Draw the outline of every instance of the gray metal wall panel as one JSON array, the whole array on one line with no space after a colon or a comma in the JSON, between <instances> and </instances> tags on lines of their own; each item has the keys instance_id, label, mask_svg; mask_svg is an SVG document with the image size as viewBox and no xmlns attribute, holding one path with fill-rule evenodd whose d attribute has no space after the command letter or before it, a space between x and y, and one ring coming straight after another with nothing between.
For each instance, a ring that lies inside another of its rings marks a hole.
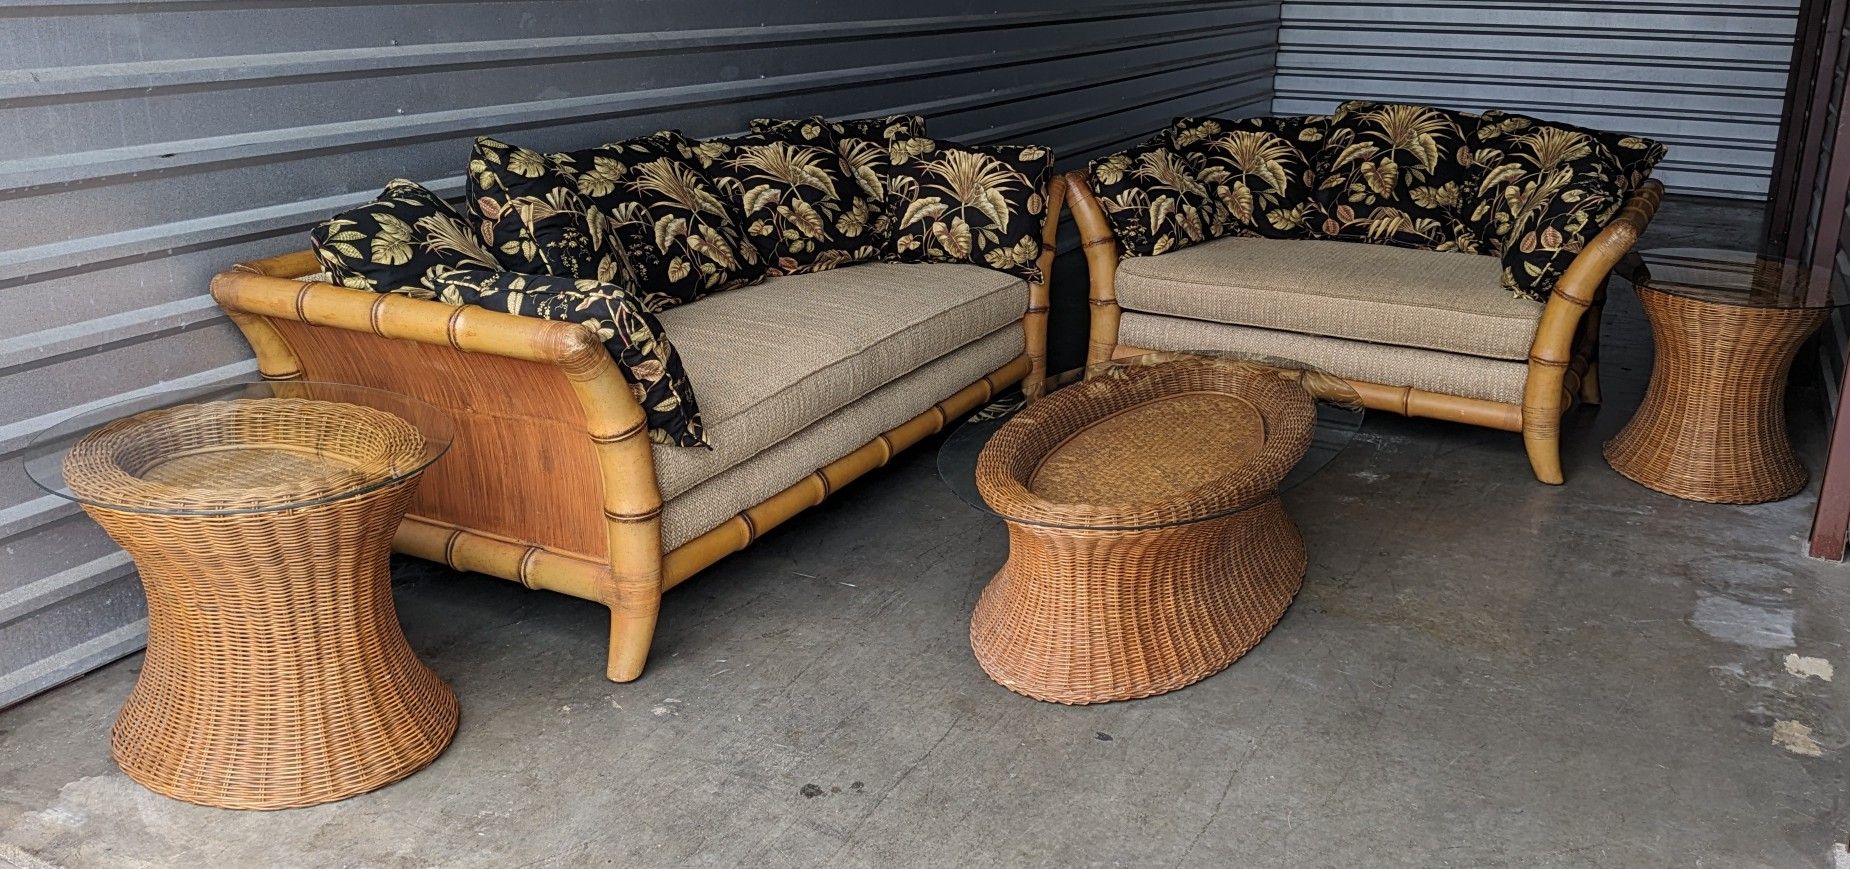
<instances>
[{"instance_id":1,"label":"gray metal wall panel","mask_svg":"<svg viewBox=\"0 0 1850 869\"><path fill-rule=\"evenodd\" d=\"M1766 194L1799 0L1764 0L1755 4L1722 0L1555 0L1551 2L1408 0L1356 3L1343 0L1285 0L1274 108L1279 113L1325 112L1349 97L1400 100L1471 110L1499 107L1611 130L1637 133L1665 141L1672 150L1657 174L1674 192L1758 199Z\"/></svg>"},{"instance_id":2,"label":"gray metal wall panel","mask_svg":"<svg viewBox=\"0 0 1850 869\"><path fill-rule=\"evenodd\" d=\"M940 10L895 2L715 0L697 5L636 0L441 0L425 3L320 3L303 0L24 0L0 8L0 311L0 582L0 706L133 649L140 618L133 575L97 529L67 504L34 490L15 461L27 436L60 416L147 390L251 377L249 352L204 295L208 276L232 262L304 247L306 228L332 211L368 199L388 177L405 176L458 195L470 138L486 131L543 149L581 147L673 125L697 136L735 132L753 115L925 113L936 135L979 141L1034 141L1051 146L1071 164L1141 138L1179 113L1259 114L1270 108L1280 0L1009 0Z\"/></svg>"}]
</instances>

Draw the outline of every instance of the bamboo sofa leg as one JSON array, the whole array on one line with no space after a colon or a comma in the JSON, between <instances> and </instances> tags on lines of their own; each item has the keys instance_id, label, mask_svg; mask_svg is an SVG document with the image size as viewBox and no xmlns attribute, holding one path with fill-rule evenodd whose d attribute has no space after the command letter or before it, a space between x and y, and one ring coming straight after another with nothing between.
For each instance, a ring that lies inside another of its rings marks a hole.
<instances>
[{"instance_id":1,"label":"bamboo sofa leg","mask_svg":"<svg viewBox=\"0 0 1850 869\"><path fill-rule=\"evenodd\" d=\"M1534 476L1540 482L1556 486L1565 482L1561 463L1559 443L1559 414L1547 425L1532 425L1525 418L1524 429L1522 434L1526 453Z\"/></svg>"},{"instance_id":2,"label":"bamboo sofa leg","mask_svg":"<svg viewBox=\"0 0 1850 869\"><path fill-rule=\"evenodd\" d=\"M642 672L649 652L658 618L662 594L659 584L652 590L627 584L618 588L618 599L610 605L610 630L607 667L607 677L613 682L630 682L638 678Z\"/></svg>"}]
</instances>

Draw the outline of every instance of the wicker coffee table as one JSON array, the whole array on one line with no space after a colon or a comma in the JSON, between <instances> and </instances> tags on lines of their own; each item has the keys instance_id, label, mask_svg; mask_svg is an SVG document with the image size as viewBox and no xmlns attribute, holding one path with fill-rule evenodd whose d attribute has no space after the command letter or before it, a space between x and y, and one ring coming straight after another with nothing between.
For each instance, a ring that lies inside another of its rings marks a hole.
<instances>
[{"instance_id":1,"label":"wicker coffee table","mask_svg":"<svg viewBox=\"0 0 1850 869\"><path fill-rule=\"evenodd\" d=\"M126 774L153 791L189 802L228 808L279 809L340 800L393 782L428 764L450 743L459 715L455 695L408 647L394 612L388 561L392 540L424 468L444 452L452 435L449 419L428 405L385 392L335 384L280 382L211 388L156 396L78 416L40 435L27 450L27 472L43 489L78 502L137 563L149 606L149 639L139 678L112 730L112 754Z\"/></svg>"},{"instance_id":2,"label":"wicker coffee table","mask_svg":"<svg viewBox=\"0 0 1850 869\"><path fill-rule=\"evenodd\" d=\"M1157 353L1055 378L1046 397L1022 409L1018 401L996 404L955 431L939 454L941 471L953 488L1008 522L1009 558L985 589L973 614L970 642L981 667L1002 686L1037 699L1075 705L1145 697L1187 686L1230 665L1255 645L1280 619L1303 581L1306 556L1302 540L1278 498L1281 485L1303 479L1335 455L1361 425L1360 399L1341 381L1283 360Z\"/></svg>"},{"instance_id":3,"label":"wicker coffee table","mask_svg":"<svg viewBox=\"0 0 1850 869\"><path fill-rule=\"evenodd\" d=\"M1647 487L1685 499L1721 503L1759 503L1787 498L1803 488L1808 477L1788 438L1784 401L1788 372L1799 346L1825 321L1831 308L1847 301L1829 282L1816 282L1794 263L1758 258L1751 253L1702 249L1657 249L1641 254L1646 273L1636 276L1635 289L1652 328L1657 353L1645 400L1630 421L1603 449L1609 464L1619 473Z\"/></svg>"}]
</instances>

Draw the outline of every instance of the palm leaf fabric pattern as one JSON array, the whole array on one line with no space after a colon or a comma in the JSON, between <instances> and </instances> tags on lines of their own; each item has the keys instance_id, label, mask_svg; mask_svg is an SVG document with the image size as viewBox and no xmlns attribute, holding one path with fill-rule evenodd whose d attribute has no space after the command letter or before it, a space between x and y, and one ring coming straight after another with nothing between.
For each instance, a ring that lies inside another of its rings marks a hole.
<instances>
[{"instance_id":1,"label":"palm leaf fabric pattern","mask_svg":"<svg viewBox=\"0 0 1850 869\"><path fill-rule=\"evenodd\" d=\"M745 237L727 200L697 166L692 144L677 131L662 132L580 151L547 155L553 171L571 183L578 194L608 221L612 242L628 262L638 291L652 311L694 301L709 293L748 285L764 279L765 265L755 246Z\"/></svg>"},{"instance_id":2,"label":"palm leaf fabric pattern","mask_svg":"<svg viewBox=\"0 0 1850 869\"><path fill-rule=\"evenodd\" d=\"M1318 156L1320 181L1316 199L1324 214L1323 237L1436 250L1461 251L1458 228L1463 225L1463 203L1476 172L1470 137L1480 121L1476 115L1422 106L1354 101L1342 104L1331 118L1328 137Z\"/></svg>"},{"instance_id":3,"label":"palm leaf fabric pattern","mask_svg":"<svg viewBox=\"0 0 1850 869\"><path fill-rule=\"evenodd\" d=\"M767 276L814 272L878 258L883 239L877 232L883 203L876 203L850 172L829 136L806 139L792 134L770 133L698 142L692 148L697 161L738 213L746 235L767 265Z\"/></svg>"},{"instance_id":4,"label":"palm leaf fabric pattern","mask_svg":"<svg viewBox=\"0 0 1850 869\"><path fill-rule=\"evenodd\" d=\"M514 272L632 284L637 280L623 250L612 243L609 219L586 199L546 155L484 136L475 141L468 172L468 200L481 238L497 253L502 263Z\"/></svg>"},{"instance_id":5,"label":"palm leaf fabric pattern","mask_svg":"<svg viewBox=\"0 0 1850 869\"><path fill-rule=\"evenodd\" d=\"M499 268L496 258L479 240L464 217L437 195L413 181L394 178L373 201L335 215L311 230L311 248L333 283L350 288L379 292L396 292L421 298L432 298L437 288L434 272L440 268Z\"/></svg>"},{"instance_id":6,"label":"palm leaf fabric pattern","mask_svg":"<svg viewBox=\"0 0 1850 869\"><path fill-rule=\"evenodd\" d=\"M1187 117L1175 119L1168 131L1169 143L1201 167L1196 176L1218 206L1218 221L1232 234L1279 238L1309 238L1321 225L1324 217L1313 196L1318 180L1315 159L1329 130L1329 118L1321 116L1283 116L1233 120Z\"/></svg>"},{"instance_id":7,"label":"palm leaf fabric pattern","mask_svg":"<svg viewBox=\"0 0 1850 869\"><path fill-rule=\"evenodd\" d=\"M1642 184L1667 151L1660 143L1638 137L1599 132L1494 110L1485 114L1475 136L1476 160L1481 167L1472 212L1465 222L1485 243L1486 252L1503 258L1503 287L1516 295L1544 301L1579 252L1618 214L1631 190Z\"/></svg>"},{"instance_id":8,"label":"palm leaf fabric pattern","mask_svg":"<svg viewBox=\"0 0 1850 869\"><path fill-rule=\"evenodd\" d=\"M892 115L832 121L820 116L798 119L758 118L750 120L749 129L754 133L788 135L795 133L809 140L817 140L826 133L832 139L856 138L885 143L904 138L927 137L926 119L917 115Z\"/></svg>"},{"instance_id":9,"label":"palm leaf fabric pattern","mask_svg":"<svg viewBox=\"0 0 1850 869\"><path fill-rule=\"evenodd\" d=\"M645 412L651 441L678 446L707 446L696 397L678 355L658 319L644 305L635 292L623 286L591 280L482 269L439 269L435 277L439 299L457 305L475 305L505 313L577 323L595 334L608 350Z\"/></svg>"},{"instance_id":10,"label":"palm leaf fabric pattern","mask_svg":"<svg viewBox=\"0 0 1850 869\"><path fill-rule=\"evenodd\" d=\"M1200 168L1169 144L1168 136L1160 136L1137 147L1091 162L1087 168L1093 191L1112 226L1122 253L1127 256L1155 256L1192 245L1221 235L1225 224L1217 224L1219 206L1199 179Z\"/></svg>"},{"instance_id":11,"label":"palm leaf fabric pattern","mask_svg":"<svg viewBox=\"0 0 1850 869\"><path fill-rule=\"evenodd\" d=\"M1037 145L963 146L921 138L895 140L888 148L892 166L887 188L887 210L893 222L885 257L900 262L971 263L1010 273L1038 283L1043 278L1038 261L1041 250L1040 235L1053 152Z\"/></svg>"}]
</instances>

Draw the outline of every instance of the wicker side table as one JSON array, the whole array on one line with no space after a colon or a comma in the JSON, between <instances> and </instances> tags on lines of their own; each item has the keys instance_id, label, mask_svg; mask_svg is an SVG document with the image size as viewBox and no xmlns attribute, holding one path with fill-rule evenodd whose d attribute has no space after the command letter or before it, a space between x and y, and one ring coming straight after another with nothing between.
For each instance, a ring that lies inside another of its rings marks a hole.
<instances>
[{"instance_id":1,"label":"wicker side table","mask_svg":"<svg viewBox=\"0 0 1850 869\"><path fill-rule=\"evenodd\" d=\"M1656 357L1645 399L1628 424L1603 447L1607 462L1619 473L1647 487L1688 500L1718 503L1759 503L1787 498L1803 489L1808 476L1789 440L1783 402L1790 368L1799 347L1827 318L1832 302L1828 296L1807 299L1802 273L1784 263L1757 259L1748 253L1666 248L1642 255L1649 275L1640 277L1635 289L1652 328Z\"/></svg>"},{"instance_id":2,"label":"wicker side table","mask_svg":"<svg viewBox=\"0 0 1850 869\"><path fill-rule=\"evenodd\" d=\"M227 808L278 809L330 802L381 787L426 766L448 745L458 721L455 694L414 655L398 625L390 585L391 541L415 491L418 476L449 444L449 421L432 407L387 393L342 385L281 382L177 394L80 417L45 434L29 450L28 473L47 490L76 500L136 561L149 604L149 640L139 679L112 730L112 755L126 774L149 789L188 802Z\"/></svg>"}]
</instances>

